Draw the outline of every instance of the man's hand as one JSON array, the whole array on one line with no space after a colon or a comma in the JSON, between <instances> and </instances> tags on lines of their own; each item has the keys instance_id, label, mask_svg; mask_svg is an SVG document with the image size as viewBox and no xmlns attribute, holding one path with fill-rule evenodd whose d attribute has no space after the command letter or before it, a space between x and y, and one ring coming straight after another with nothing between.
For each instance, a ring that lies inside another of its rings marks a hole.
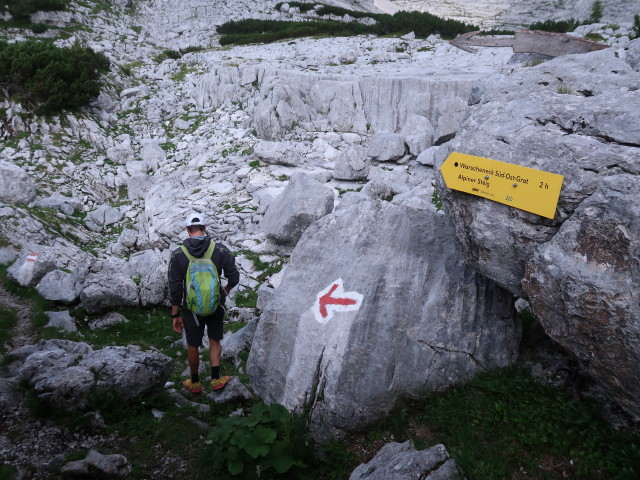
<instances>
[{"instance_id":1,"label":"man's hand","mask_svg":"<svg viewBox=\"0 0 640 480\"><path fill-rule=\"evenodd\" d=\"M177 317L172 319L173 326L173 330L180 334L182 334L184 327L184 325L181 317Z\"/></svg>"}]
</instances>

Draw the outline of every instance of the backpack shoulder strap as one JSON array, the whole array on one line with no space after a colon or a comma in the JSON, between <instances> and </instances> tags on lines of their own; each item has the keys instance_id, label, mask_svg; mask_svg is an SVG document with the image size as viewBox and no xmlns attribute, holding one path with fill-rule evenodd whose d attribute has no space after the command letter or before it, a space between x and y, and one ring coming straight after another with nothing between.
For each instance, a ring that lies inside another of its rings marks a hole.
<instances>
[{"instance_id":1,"label":"backpack shoulder strap","mask_svg":"<svg viewBox=\"0 0 640 480\"><path fill-rule=\"evenodd\" d=\"M212 259L213 254L216 246L216 243L212 241L211 242L203 257L203 258Z\"/></svg>"},{"instance_id":2,"label":"backpack shoulder strap","mask_svg":"<svg viewBox=\"0 0 640 480\"><path fill-rule=\"evenodd\" d=\"M180 247L183 252L186 256L187 258L190 262L195 260L195 256L194 258L189 252L185 245L180 245Z\"/></svg>"}]
</instances>

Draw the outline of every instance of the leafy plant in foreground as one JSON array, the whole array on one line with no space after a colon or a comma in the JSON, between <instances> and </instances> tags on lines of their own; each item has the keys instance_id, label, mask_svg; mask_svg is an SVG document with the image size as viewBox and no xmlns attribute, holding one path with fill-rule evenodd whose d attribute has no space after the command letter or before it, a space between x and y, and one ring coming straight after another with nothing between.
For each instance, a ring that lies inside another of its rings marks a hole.
<instances>
[{"instance_id":1,"label":"leafy plant in foreground","mask_svg":"<svg viewBox=\"0 0 640 480\"><path fill-rule=\"evenodd\" d=\"M307 467L305 460L312 459L312 448L308 439L303 419L288 412L285 407L277 404L267 405L260 403L254 406L249 416L234 416L218 419L214 428L208 437L212 444L212 452L217 458L213 463L216 475L247 479L262 479L281 478L287 475L293 475Z\"/></svg>"}]
</instances>

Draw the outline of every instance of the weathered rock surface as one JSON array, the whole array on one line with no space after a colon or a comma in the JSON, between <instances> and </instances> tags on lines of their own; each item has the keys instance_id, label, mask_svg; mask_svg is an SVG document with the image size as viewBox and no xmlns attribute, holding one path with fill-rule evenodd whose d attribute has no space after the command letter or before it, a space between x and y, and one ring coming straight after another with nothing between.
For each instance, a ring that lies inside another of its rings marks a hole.
<instances>
[{"instance_id":1,"label":"weathered rock surface","mask_svg":"<svg viewBox=\"0 0 640 480\"><path fill-rule=\"evenodd\" d=\"M58 301L65 304L72 304L78 299L80 292L81 286L74 275L60 270L53 270L46 274L39 282L36 287L39 295L47 300Z\"/></svg>"},{"instance_id":2,"label":"weathered rock surface","mask_svg":"<svg viewBox=\"0 0 640 480\"><path fill-rule=\"evenodd\" d=\"M527 265L524 286L532 311L541 322L549 336L579 358L593 376L605 385L612 397L637 419L640 419L640 373L637 367L640 363L640 196L640 177L633 175L616 175L599 182L596 192L581 204L570 219L566 221L551 241L542 246Z\"/></svg>"},{"instance_id":3,"label":"weathered rock surface","mask_svg":"<svg viewBox=\"0 0 640 480\"><path fill-rule=\"evenodd\" d=\"M444 445L439 444L425 450L417 451L410 440L403 443L390 443L381 448L374 458L370 461L357 467L352 473L348 480L404 480L410 478L416 478L434 480L456 480L460 479L455 460L451 459Z\"/></svg>"},{"instance_id":4,"label":"weathered rock surface","mask_svg":"<svg viewBox=\"0 0 640 480\"><path fill-rule=\"evenodd\" d=\"M20 167L4 160L0 160L0 201L12 204L28 203L34 200L36 196L35 184L29 175Z\"/></svg>"},{"instance_id":5,"label":"weathered rock surface","mask_svg":"<svg viewBox=\"0 0 640 480\"><path fill-rule=\"evenodd\" d=\"M114 309L125 306L133 306L138 305L138 293L137 286L131 278L120 275L112 275L104 273L90 276L87 280L80 295L80 304L86 309L88 313L99 313L105 310Z\"/></svg>"},{"instance_id":6,"label":"weathered rock surface","mask_svg":"<svg viewBox=\"0 0 640 480\"><path fill-rule=\"evenodd\" d=\"M321 438L357 429L387 413L400 399L433 390L438 390L469 377L482 368L510 364L517 355L519 332L510 295L465 266L451 243L453 231L446 218L431 211L421 211L377 201L361 203L328 216L310 226L292 254L281 284L260 318L247 366L255 391L268 402L278 402L293 410L309 404L314 435ZM362 295L360 310L341 311L329 305L323 317L318 298L336 284L342 284L345 292Z\"/></svg>"},{"instance_id":7,"label":"weathered rock surface","mask_svg":"<svg viewBox=\"0 0 640 480\"><path fill-rule=\"evenodd\" d=\"M568 56L494 80L495 86L484 85L476 91L478 100L452 142L438 151L437 165L453 150L527 166L564 175L564 183L554 220L548 219L487 200L446 189L438 175L438 188L446 210L455 224L457 240L471 266L517 295L527 297L536 315L550 336L576 355L624 408L637 418L640 414L637 367L640 353L637 346L638 326L639 257L637 245L639 164L637 160L640 147L640 97L637 93L640 75L633 67L633 54L640 51L640 40L635 40L625 49L609 49L583 55Z\"/></svg>"},{"instance_id":8,"label":"weathered rock surface","mask_svg":"<svg viewBox=\"0 0 640 480\"><path fill-rule=\"evenodd\" d=\"M17 378L32 388L38 397L60 408L67 409L85 408L91 391L98 393L109 391L116 391L124 402L163 387L173 367L173 361L165 355L154 352L143 352L136 346L120 347L106 347L94 352L88 344L56 340L41 342L31 348L32 352L28 354L19 370ZM28 353L29 349L23 348L24 353ZM15 356L21 356L18 351Z\"/></svg>"},{"instance_id":9,"label":"weathered rock surface","mask_svg":"<svg viewBox=\"0 0 640 480\"><path fill-rule=\"evenodd\" d=\"M395 133L382 131L375 134L369 144L367 151L367 155L373 159L382 162L397 160L403 156L405 152L405 144L403 136Z\"/></svg>"},{"instance_id":10,"label":"weathered rock surface","mask_svg":"<svg viewBox=\"0 0 640 480\"><path fill-rule=\"evenodd\" d=\"M287 245L294 245L302 235L306 228L312 223L332 211L334 204L334 195L332 190L307 175L301 174L295 174L281 195L274 200L267 210L261 224L262 230L270 238L279 243Z\"/></svg>"},{"instance_id":11,"label":"weathered rock surface","mask_svg":"<svg viewBox=\"0 0 640 480\"><path fill-rule=\"evenodd\" d=\"M225 404L250 400L254 397L249 390L245 387L237 377L232 377L225 387L219 390L207 394L207 398L217 404Z\"/></svg>"},{"instance_id":12,"label":"weathered rock surface","mask_svg":"<svg viewBox=\"0 0 640 480\"><path fill-rule=\"evenodd\" d=\"M7 271L7 277L11 280L23 286L36 286L41 279L48 273L56 268L56 266L49 253L45 253L23 252Z\"/></svg>"},{"instance_id":13,"label":"weathered rock surface","mask_svg":"<svg viewBox=\"0 0 640 480\"><path fill-rule=\"evenodd\" d=\"M640 97L635 90L640 80L640 73L634 71L625 60L626 51L611 48L594 53L562 57L532 68L517 70L510 74L493 79L477 89L479 99L453 140L436 153L436 167L440 166L449 153L456 151L525 166L563 175L565 179L555 218L551 220L481 198L447 189L441 175L437 175L439 193L447 213L452 219L456 229L456 236L469 263L480 272L519 296L525 295L521 286L525 265L540 246L550 240L564 221L571 216L580 203L594 192L600 182L606 177L623 173L640 175L640 164L636 161L640 144ZM640 41L630 42L629 51L640 50ZM557 91L563 85L574 93L562 94Z\"/></svg>"},{"instance_id":14,"label":"weathered rock surface","mask_svg":"<svg viewBox=\"0 0 640 480\"><path fill-rule=\"evenodd\" d=\"M97 330L109 328L118 324L127 323L128 319L123 315L117 312L109 312L109 313L89 322L89 328L92 330Z\"/></svg>"},{"instance_id":15,"label":"weathered rock surface","mask_svg":"<svg viewBox=\"0 0 640 480\"><path fill-rule=\"evenodd\" d=\"M68 311L54 312L56 311L45 312L49 320L48 324L45 326L55 328L70 332L77 332L77 327L75 321L71 316Z\"/></svg>"},{"instance_id":16,"label":"weathered rock surface","mask_svg":"<svg viewBox=\"0 0 640 480\"><path fill-rule=\"evenodd\" d=\"M352 146L340 154L336 160L333 173L333 177L340 180L362 180L366 179L369 172L369 167L366 161L367 156L365 151L362 147L356 146Z\"/></svg>"},{"instance_id":17,"label":"weathered rock surface","mask_svg":"<svg viewBox=\"0 0 640 480\"><path fill-rule=\"evenodd\" d=\"M95 450L90 450L85 459L69 462L62 466L60 473L66 477L75 478L85 478L99 476L99 478L123 478L131 473L132 468L125 456L117 454L105 455L101 454Z\"/></svg>"}]
</instances>

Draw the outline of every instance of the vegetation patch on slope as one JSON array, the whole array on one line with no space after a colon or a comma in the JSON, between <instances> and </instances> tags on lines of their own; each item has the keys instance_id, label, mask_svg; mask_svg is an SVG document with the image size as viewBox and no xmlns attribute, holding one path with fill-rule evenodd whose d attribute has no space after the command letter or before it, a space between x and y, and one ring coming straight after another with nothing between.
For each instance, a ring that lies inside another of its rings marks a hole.
<instances>
[{"instance_id":1,"label":"vegetation patch on slope","mask_svg":"<svg viewBox=\"0 0 640 480\"><path fill-rule=\"evenodd\" d=\"M86 105L99 94L101 86L100 75L109 71L110 62L103 54L95 52L89 48L77 46L69 47L58 47L50 42L31 40L23 42L10 43L0 42L0 84L3 84L8 94L17 98L22 104L33 108L37 114L54 114L66 109L72 110Z\"/></svg>"},{"instance_id":2,"label":"vegetation patch on slope","mask_svg":"<svg viewBox=\"0 0 640 480\"><path fill-rule=\"evenodd\" d=\"M454 20L443 19L426 12L397 12L395 15L357 12L341 8L322 5L322 9L316 10L320 18L316 19L311 18L306 21L283 21L250 19L226 22L216 30L221 34L220 45L234 44L267 43L289 38L295 38L311 36L348 36L368 34L381 35L401 35L412 31L418 36L425 37L432 34L439 34L445 37L452 38L462 33L478 30L478 27ZM366 17L374 19L376 23L372 25L367 25L357 22L346 22L324 19L323 16L332 15L344 16L346 14L354 18ZM304 4L296 2L289 2L291 6L301 7L316 4Z\"/></svg>"}]
</instances>

